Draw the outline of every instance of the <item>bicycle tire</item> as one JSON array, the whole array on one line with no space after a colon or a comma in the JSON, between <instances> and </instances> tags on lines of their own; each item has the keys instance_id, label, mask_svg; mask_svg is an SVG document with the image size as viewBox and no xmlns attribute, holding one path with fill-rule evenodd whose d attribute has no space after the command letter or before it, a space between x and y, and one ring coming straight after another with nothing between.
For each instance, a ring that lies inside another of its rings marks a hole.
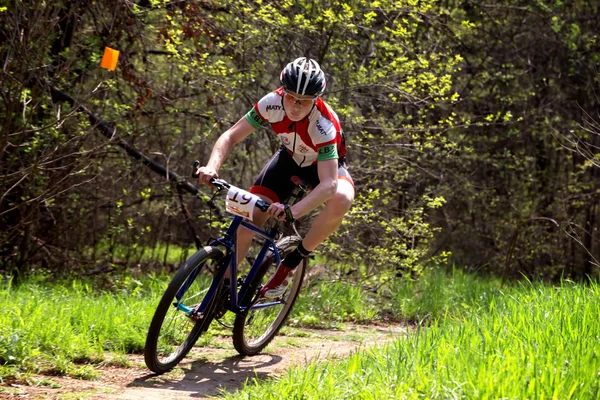
<instances>
[{"instance_id":1,"label":"bicycle tire","mask_svg":"<svg viewBox=\"0 0 600 400\"><path fill-rule=\"evenodd\" d=\"M232 339L235 348L241 355L255 355L261 352L273 339L287 320L300 291L308 262L305 258L297 267L288 289L281 297L282 307L276 306L256 309L252 308L235 316ZM239 302L243 306L248 306L256 296L259 289L275 271L275 253L270 252L261 265L255 279L251 282L246 297ZM282 259L300 244L302 239L297 236L283 237L277 244ZM263 298L251 307L272 301ZM273 321L269 322L272 317Z\"/></svg>"},{"instance_id":2,"label":"bicycle tire","mask_svg":"<svg viewBox=\"0 0 600 400\"><path fill-rule=\"evenodd\" d=\"M207 246L198 251L180 267L165 291L157 307L148 331L144 351L145 363L150 370L158 374L167 372L177 365L189 352L203 332L207 330L214 317L217 301L220 297L220 289L212 298L202 319L194 320L177 307L183 305L191 309L203 300L218 270L223 267L225 256L221 250L215 247ZM179 301L175 298L184 285L188 286L182 293ZM169 351L172 346L176 346L173 351ZM211 264L215 265L211 272Z\"/></svg>"}]
</instances>

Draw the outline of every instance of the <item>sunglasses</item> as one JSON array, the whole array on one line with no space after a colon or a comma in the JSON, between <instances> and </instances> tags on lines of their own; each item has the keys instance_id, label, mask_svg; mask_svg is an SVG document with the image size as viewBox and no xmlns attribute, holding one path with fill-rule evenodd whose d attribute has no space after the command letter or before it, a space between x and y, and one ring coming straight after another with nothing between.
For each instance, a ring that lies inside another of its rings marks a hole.
<instances>
[{"instance_id":1,"label":"sunglasses","mask_svg":"<svg viewBox=\"0 0 600 400\"><path fill-rule=\"evenodd\" d=\"M301 106L305 106L312 105L312 103L320 96L316 96L312 98L300 98L288 92L284 89L283 91L285 100L293 104L297 104Z\"/></svg>"}]
</instances>

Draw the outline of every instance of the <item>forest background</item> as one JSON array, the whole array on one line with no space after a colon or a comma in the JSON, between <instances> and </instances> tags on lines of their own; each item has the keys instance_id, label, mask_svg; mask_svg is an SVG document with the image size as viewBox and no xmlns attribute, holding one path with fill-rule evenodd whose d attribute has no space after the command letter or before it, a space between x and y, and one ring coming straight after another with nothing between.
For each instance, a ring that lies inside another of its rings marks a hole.
<instances>
[{"instance_id":1,"label":"forest background","mask_svg":"<svg viewBox=\"0 0 600 400\"><path fill-rule=\"evenodd\" d=\"M418 272L428 265L458 265L472 271L497 274L507 278L579 279L598 275L600 255L598 228L600 221L600 118L598 114L600 5L586 1L531 1L515 0L483 2L467 0L335 1L126 1L0 1L0 226L0 271L16 277L39 271L94 274L140 266L144 270L171 267L174 248L183 260L221 226L219 203L209 202L211 191L202 187L198 196L189 177L193 160L207 161L215 139L249 110L263 95L278 87L279 73L286 63L301 55L316 58L328 75L324 98L338 113L348 141L350 170L358 190L355 205L337 234L319 250L322 255L367 274ZM246 188L278 145L277 137L263 128L238 145L221 170L220 177ZM115 72L99 67L106 45L121 52Z\"/></svg>"}]
</instances>

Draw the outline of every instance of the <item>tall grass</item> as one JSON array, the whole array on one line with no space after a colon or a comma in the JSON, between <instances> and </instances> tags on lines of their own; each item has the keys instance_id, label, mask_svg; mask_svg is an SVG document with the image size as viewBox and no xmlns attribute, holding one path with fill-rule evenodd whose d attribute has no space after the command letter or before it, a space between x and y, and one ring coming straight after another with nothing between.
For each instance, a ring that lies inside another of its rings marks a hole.
<instances>
[{"instance_id":1,"label":"tall grass","mask_svg":"<svg viewBox=\"0 0 600 400\"><path fill-rule=\"evenodd\" d=\"M369 293L361 286L348 282L337 281L333 282L321 282L303 289L294 307L290 320L290 324L300 326L320 328L332 328L343 322L367 323L378 318L382 308L377 305L375 295Z\"/></svg>"},{"instance_id":2,"label":"tall grass","mask_svg":"<svg viewBox=\"0 0 600 400\"><path fill-rule=\"evenodd\" d=\"M384 398L405 399L427 398L514 399L600 399L600 286L595 283L583 286L564 281L559 287L551 287L540 284L522 284L480 297L490 291L477 288L463 302L454 302L459 305L458 316L452 315L452 308L447 308L439 319L434 319L431 325L382 349L376 349L356 354L346 360L295 369L277 381L262 383L255 381L236 394L226 398L297 399L380 399ZM438 306L431 309L445 309Z\"/></svg>"},{"instance_id":3,"label":"tall grass","mask_svg":"<svg viewBox=\"0 0 600 400\"><path fill-rule=\"evenodd\" d=\"M449 312L456 317L467 314L474 308L487 304L500 293L501 281L496 278L479 278L474 275L467 274L458 269L451 271L449 275L440 270L431 269L425 271L419 279L415 280L394 279L386 283L362 285L346 280L329 281L325 280L306 284L294 308L294 312L290 322L295 324L320 328L331 328L343 322L365 323L385 317L390 317L394 320L406 320L420 324L438 319Z\"/></svg>"},{"instance_id":4,"label":"tall grass","mask_svg":"<svg viewBox=\"0 0 600 400\"><path fill-rule=\"evenodd\" d=\"M32 280L16 287L9 282L0 285L0 302L2 309L0 316L0 377L12 375L25 371L43 371L62 374L69 373L73 362L98 361L104 359L104 351L114 351L118 353L138 352L142 350L148 325L159 297L166 287L166 279L146 278L143 283L130 278L115 282L114 292L99 292L91 282L77 281L49 284Z\"/></svg>"},{"instance_id":5,"label":"tall grass","mask_svg":"<svg viewBox=\"0 0 600 400\"><path fill-rule=\"evenodd\" d=\"M0 315L0 378L31 372L41 372L61 374L74 374L76 370L74 363L96 362L104 360L106 351L121 354L142 352L146 334L157 304L172 276L148 276L139 280L128 277L113 277L109 290L99 290L93 282L78 280L50 283L39 277L33 277L16 287L9 282L0 282L0 302L2 311ZM363 291L360 287L339 283L330 285L323 282L310 289L312 293L302 293L297 312L291 316L294 326L334 326L340 322L358 320L365 321L376 317L376 310L371 303L364 301ZM231 334L214 323L210 331L201 338L199 345L209 344L213 336ZM224 321L230 325L233 321L233 314L228 312Z\"/></svg>"},{"instance_id":6,"label":"tall grass","mask_svg":"<svg viewBox=\"0 0 600 400\"><path fill-rule=\"evenodd\" d=\"M303 291L290 319L296 326L331 326L344 321L365 321L391 315L426 322L417 332L387 347L354 355L346 360L294 370L277 382L251 383L233 398L366 398L599 398L600 346L600 287L596 284L578 285L566 281L556 288L539 284L522 284L502 289L498 280L476 278L455 270L450 276L440 272L429 272L417 281L393 283L368 290L345 282L310 282ZM72 363L103 360L107 351L121 354L141 351L154 309L171 276L114 279L111 291L101 291L92 283L79 280L59 283L49 283L34 278L18 286L5 282L0 284L0 378L35 371L77 375L83 372Z\"/></svg>"},{"instance_id":7,"label":"tall grass","mask_svg":"<svg viewBox=\"0 0 600 400\"><path fill-rule=\"evenodd\" d=\"M478 309L485 306L502 294L501 290L502 284L499 278L491 277L482 278L472 274L468 274L459 269L454 269L447 273L441 270L429 269L417 280L396 280L382 288L380 298L383 306L396 318L407 319L418 323L436 320L448 314L458 317L471 314L473 310Z\"/></svg>"},{"instance_id":8,"label":"tall grass","mask_svg":"<svg viewBox=\"0 0 600 400\"><path fill-rule=\"evenodd\" d=\"M130 245L118 244L111 244L109 239L99 241L95 248L89 248L89 253L95 252L99 254L110 255L113 259L120 260L135 261L141 263L147 263L157 261L169 265L179 265L191 256L197 249L189 247L182 247L175 244L168 244L160 242L150 248L146 246L140 246L136 244Z\"/></svg>"}]
</instances>

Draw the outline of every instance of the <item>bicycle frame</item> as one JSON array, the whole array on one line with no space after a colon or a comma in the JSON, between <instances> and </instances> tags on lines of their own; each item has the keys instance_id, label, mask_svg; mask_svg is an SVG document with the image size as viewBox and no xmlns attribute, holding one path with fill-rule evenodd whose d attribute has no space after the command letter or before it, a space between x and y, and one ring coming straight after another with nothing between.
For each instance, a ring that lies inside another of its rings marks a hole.
<instances>
[{"instance_id":1,"label":"bicycle frame","mask_svg":"<svg viewBox=\"0 0 600 400\"><path fill-rule=\"evenodd\" d=\"M268 251L272 250L276 258L276 265L279 266L281 259L278 249L275 243L277 232L269 232L258 227L240 216L236 216L230 225L223 238L216 239L209 243L210 246L219 245L226 247L226 253L227 267L219 269L211 284L209 289L201 304L193 310L182 305L178 305L178 308L187 313L201 314L205 311L216 292L228 268L230 272L230 310L236 314L244 312L253 306L240 306L239 301L244 297L260 266L264 260ZM240 289L238 298L237 285L237 232L240 225L250 230L264 239L264 242L260 251ZM181 287L176 296L179 300L196 277L195 273L189 277L187 282ZM281 303L276 301L259 305L254 308L263 308Z\"/></svg>"},{"instance_id":2,"label":"bicycle frame","mask_svg":"<svg viewBox=\"0 0 600 400\"><path fill-rule=\"evenodd\" d=\"M193 254L178 270L169 283L160 300L149 327L144 350L144 359L149 369L158 374L169 371L187 355L201 335L208 331L213 321L225 327L233 318L232 337L234 348L242 355L256 355L271 342L287 319L298 296L307 264L306 260L300 264L294 275L289 274L287 284L281 286L282 291L275 298L268 295L267 279L273 279L272 269L280 267L283 258L290 252L294 252L301 242L301 236L294 224L295 219L289 209L289 200L299 201L305 192L302 181L291 179L296 186L284 201L284 212L274 216L272 206L269 201L214 177L208 182L216 188L213 199L226 188L225 209L235 216L228 219L227 230L219 229L221 237L210 239L204 247ZM244 238L257 237L257 245L253 248L258 254L249 269L245 261L238 263L238 259L245 255L246 239L242 250L237 238L239 232ZM259 227L246 218L257 209L264 213L260 218L270 216L277 220L274 227ZM296 233L284 236L280 225L284 220ZM222 319L228 311L232 312L231 318ZM199 162L195 162L196 170L200 176ZM241 232L240 228L249 230Z\"/></svg>"}]
</instances>

